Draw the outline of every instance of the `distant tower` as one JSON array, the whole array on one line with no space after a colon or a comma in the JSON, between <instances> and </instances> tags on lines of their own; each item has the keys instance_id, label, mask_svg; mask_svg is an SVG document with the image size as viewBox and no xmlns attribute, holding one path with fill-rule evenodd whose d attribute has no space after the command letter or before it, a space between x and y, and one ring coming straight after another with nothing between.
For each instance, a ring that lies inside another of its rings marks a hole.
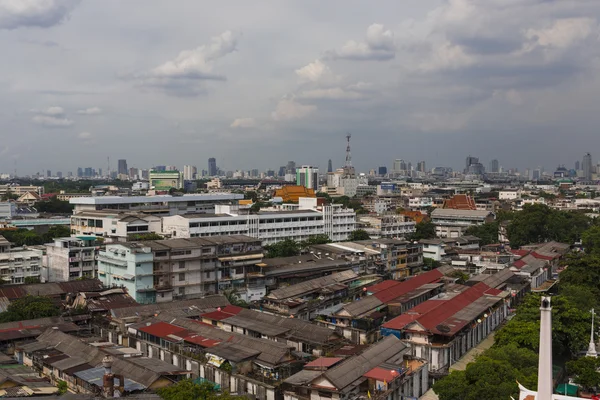
<instances>
[{"instance_id":1,"label":"distant tower","mask_svg":"<svg viewBox=\"0 0 600 400\"><path fill-rule=\"evenodd\" d=\"M216 158L209 158L208 161L208 175L211 176L216 176L218 171L217 170Z\"/></svg>"},{"instance_id":2,"label":"distant tower","mask_svg":"<svg viewBox=\"0 0 600 400\"><path fill-rule=\"evenodd\" d=\"M586 153L583 158L582 162L583 178L584 181L591 181L592 179L592 158L590 153Z\"/></svg>"},{"instance_id":3,"label":"distant tower","mask_svg":"<svg viewBox=\"0 0 600 400\"><path fill-rule=\"evenodd\" d=\"M355 175L355 171L353 165L352 167L351 154L351 150L350 143L351 135L349 132L346 136L347 141L346 154L345 162L344 167L344 171L346 175L353 176Z\"/></svg>"},{"instance_id":4,"label":"distant tower","mask_svg":"<svg viewBox=\"0 0 600 400\"><path fill-rule=\"evenodd\" d=\"M118 160L118 174L121 175L127 175L128 173L127 162L125 159L122 159Z\"/></svg>"},{"instance_id":5,"label":"distant tower","mask_svg":"<svg viewBox=\"0 0 600 400\"><path fill-rule=\"evenodd\" d=\"M596 358L597 356L594 339L594 318L595 312L594 314L594 309L591 310L592 318L592 323L591 328L590 341L586 355L588 357L592 357Z\"/></svg>"},{"instance_id":6,"label":"distant tower","mask_svg":"<svg viewBox=\"0 0 600 400\"><path fill-rule=\"evenodd\" d=\"M333 172L332 161L330 158L328 161L328 167L327 172L329 173Z\"/></svg>"}]
</instances>

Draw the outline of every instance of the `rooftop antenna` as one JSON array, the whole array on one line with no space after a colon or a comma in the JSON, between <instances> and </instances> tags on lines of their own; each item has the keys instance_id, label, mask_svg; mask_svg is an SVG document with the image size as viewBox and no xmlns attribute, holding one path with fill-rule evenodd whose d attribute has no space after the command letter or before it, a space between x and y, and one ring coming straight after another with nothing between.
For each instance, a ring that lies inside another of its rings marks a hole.
<instances>
[{"instance_id":1,"label":"rooftop antenna","mask_svg":"<svg viewBox=\"0 0 600 400\"><path fill-rule=\"evenodd\" d=\"M350 144L351 134L349 133L348 132L346 136L347 142L346 153L345 166L346 168L350 168L352 167L351 156L351 149Z\"/></svg>"},{"instance_id":2,"label":"rooftop antenna","mask_svg":"<svg viewBox=\"0 0 600 400\"><path fill-rule=\"evenodd\" d=\"M587 353L586 354L587 357L597 357L597 354L595 346L594 335L594 318L595 312L593 308L591 310L592 319L591 332L590 337L590 341Z\"/></svg>"},{"instance_id":3,"label":"rooftop antenna","mask_svg":"<svg viewBox=\"0 0 600 400\"><path fill-rule=\"evenodd\" d=\"M110 179L111 174L110 165L110 158L108 155L107 160L107 175Z\"/></svg>"}]
</instances>

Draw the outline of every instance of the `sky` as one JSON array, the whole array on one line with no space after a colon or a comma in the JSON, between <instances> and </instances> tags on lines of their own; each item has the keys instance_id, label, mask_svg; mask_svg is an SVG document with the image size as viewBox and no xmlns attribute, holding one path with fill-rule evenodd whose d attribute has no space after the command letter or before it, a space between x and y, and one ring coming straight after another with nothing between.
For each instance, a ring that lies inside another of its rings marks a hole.
<instances>
[{"instance_id":1,"label":"sky","mask_svg":"<svg viewBox=\"0 0 600 400\"><path fill-rule=\"evenodd\" d=\"M117 159L125 158L131 167L148 168L154 165L194 165L206 170L208 157L215 157L221 170L278 168L289 160L326 169L330 157L335 168L344 164L347 132L352 135L352 162L362 172L385 164L389 169L394 159L462 169L467 155L478 156L485 166L495 157L505 167L554 169L560 163L570 168L588 152L600 162L600 40L598 0L381 0L223 1L181 0L0 0L0 173L32 174L38 171L76 171L77 167L108 168L116 169Z\"/></svg>"}]
</instances>

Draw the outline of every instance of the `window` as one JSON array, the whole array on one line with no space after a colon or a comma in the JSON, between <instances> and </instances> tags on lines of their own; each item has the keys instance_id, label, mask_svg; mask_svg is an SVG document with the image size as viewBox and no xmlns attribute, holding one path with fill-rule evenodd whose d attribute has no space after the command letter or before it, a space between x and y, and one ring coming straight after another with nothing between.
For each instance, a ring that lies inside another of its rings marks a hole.
<instances>
[{"instance_id":1,"label":"window","mask_svg":"<svg viewBox=\"0 0 600 400\"><path fill-rule=\"evenodd\" d=\"M206 278L210 278L210 273L208 270L206 273L205 271L205 276Z\"/></svg>"},{"instance_id":2,"label":"window","mask_svg":"<svg viewBox=\"0 0 600 400\"><path fill-rule=\"evenodd\" d=\"M155 253L155 256L158 257L162 257L167 256L167 252L165 251L159 251Z\"/></svg>"},{"instance_id":3,"label":"window","mask_svg":"<svg viewBox=\"0 0 600 400\"><path fill-rule=\"evenodd\" d=\"M185 281L185 273L179 273L179 281Z\"/></svg>"},{"instance_id":4,"label":"window","mask_svg":"<svg viewBox=\"0 0 600 400\"><path fill-rule=\"evenodd\" d=\"M179 294L181 295L185 295L185 287L179 287Z\"/></svg>"},{"instance_id":5,"label":"window","mask_svg":"<svg viewBox=\"0 0 600 400\"><path fill-rule=\"evenodd\" d=\"M181 269L185 268L185 261L180 261L179 264L179 268Z\"/></svg>"}]
</instances>

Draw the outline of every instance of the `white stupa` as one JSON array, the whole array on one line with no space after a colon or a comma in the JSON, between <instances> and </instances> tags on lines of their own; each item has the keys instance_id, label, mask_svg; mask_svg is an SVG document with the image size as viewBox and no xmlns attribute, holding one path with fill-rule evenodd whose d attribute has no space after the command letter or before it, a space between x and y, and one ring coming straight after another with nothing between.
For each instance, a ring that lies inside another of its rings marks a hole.
<instances>
[{"instance_id":1,"label":"white stupa","mask_svg":"<svg viewBox=\"0 0 600 400\"><path fill-rule=\"evenodd\" d=\"M541 314L540 325L540 341L539 352L538 375L538 392L528 390L519 383L519 400L583 400L583 398L556 394L553 394L552 354L552 310L550 297L542 297L540 310ZM593 327L590 346L588 352L591 350L596 354L595 347L593 340Z\"/></svg>"}]
</instances>

